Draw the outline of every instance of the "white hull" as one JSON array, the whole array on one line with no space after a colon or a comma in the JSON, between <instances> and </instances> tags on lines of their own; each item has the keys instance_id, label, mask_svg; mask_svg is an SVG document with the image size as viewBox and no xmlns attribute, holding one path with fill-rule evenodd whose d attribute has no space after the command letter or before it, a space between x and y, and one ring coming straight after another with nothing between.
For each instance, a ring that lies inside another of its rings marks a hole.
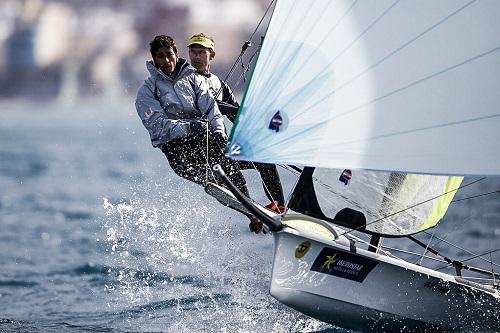
<instances>
[{"instance_id":1,"label":"white hull","mask_svg":"<svg viewBox=\"0 0 500 333\"><path fill-rule=\"evenodd\" d=\"M271 294L281 302L314 318L346 328L361 330L405 331L421 331L427 327L432 330L436 328L465 331L484 330L500 331L500 293L472 287L459 283L454 276L434 271L393 258L369 252L361 249L351 252L348 240L341 236L336 242L329 232L321 227L304 226L312 219L302 216L298 219L296 215L285 219L285 223L294 227L275 233L275 252L271 288Z\"/></svg>"}]
</instances>

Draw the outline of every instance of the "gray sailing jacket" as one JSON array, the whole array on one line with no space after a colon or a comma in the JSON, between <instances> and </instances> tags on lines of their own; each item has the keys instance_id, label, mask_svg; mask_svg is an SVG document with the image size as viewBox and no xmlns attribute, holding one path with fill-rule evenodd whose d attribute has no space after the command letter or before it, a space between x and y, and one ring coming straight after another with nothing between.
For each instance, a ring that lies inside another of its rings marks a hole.
<instances>
[{"instance_id":1,"label":"gray sailing jacket","mask_svg":"<svg viewBox=\"0 0 500 333\"><path fill-rule=\"evenodd\" d=\"M239 105L232 91L227 83L219 78L218 76L212 73L206 74L196 73L199 75L204 77L207 83L209 90L214 97L216 96L218 106L221 113L227 117L230 121L234 123L239 106Z\"/></svg>"},{"instance_id":2,"label":"gray sailing jacket","mask_svg":"<svg viewBox=\"0 0 500 333\"><path fill-rule=\"evenodd\" d=\"M194 68L183 59L179 59L174 78L169 77L155 67L152 61L148 61L146 65L150 75L139 89L135 103L138 114L149 133L153 147L159 147L172 140L196 134L191 130L193 122L203 120L208 121L209 127L212 132L224 133L224 125L222 117L217 105L209 92L207 84L203 78L196 75Z\"/></svg>"}]
</instances>

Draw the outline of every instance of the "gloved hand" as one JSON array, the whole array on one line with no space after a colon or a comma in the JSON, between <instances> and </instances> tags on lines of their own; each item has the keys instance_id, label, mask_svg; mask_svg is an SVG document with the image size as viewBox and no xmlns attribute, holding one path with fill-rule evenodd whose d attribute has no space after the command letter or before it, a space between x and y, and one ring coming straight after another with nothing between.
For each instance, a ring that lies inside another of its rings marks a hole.
<instances>
[{"instance_id":1,"label":"gloved hand","mask_svg":"<svg viewBox=\"0 0 500 333\"><path fill-rule=\"evenodd\" d=\"M216 144L222 149L227 145L227 141L228 139L225 133L221 132L213 132L211 137Z\"/></svg>"},{"instance_id":2,"label":"gloved hand","mask_svg":"<svg viewBox=\"0 0 500 333\"><path fill-rule=\"evenodd\" d=\"M207 122L203 120L196 120L190 122L190 134L193 135L198 135L206 133L207 127Z\"/></svg>"}]
</instances>

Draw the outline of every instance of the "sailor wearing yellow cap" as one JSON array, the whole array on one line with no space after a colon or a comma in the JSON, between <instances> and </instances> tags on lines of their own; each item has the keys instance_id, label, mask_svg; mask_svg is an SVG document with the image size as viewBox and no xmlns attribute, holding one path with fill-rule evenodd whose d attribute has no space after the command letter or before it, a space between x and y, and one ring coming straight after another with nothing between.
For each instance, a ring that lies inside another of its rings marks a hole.
<instances>
[{"instance_id":1,"label":"sailor wearing yellow cap","mask_svg":"<svg viewBox=\"0 0 500 333\"><path fill-rule=\"evenodd\" d=\"M215 43L213 38L203 33L199 33L191 37L188 42L189 55L192 66L196 69L198 74L204 77L208 85L210 91L216 100L220 111L224 115L232 122L234 122L239 105L233 93L227 83L214 74L210 72L210 66L211 62L215 57ZM283 213L285 209L285 204L282 187L276 166L271 164L255 163L240 161L239 163L240 169L255 169L260 173L263 183L264 190L271 203L265 207L278 213ZM262 222L252 219L249 226L251 231L258 233L262 230Z\"/></svg>"},{"instance_id":2,"label":"sailor wearing yellow cap","mask_svg":"<svg viewBox=\"0 0 500 333\"><path fill-rule=\"evenodd\" d=\"M213 38L203 33L199 33L191 37L188 42L189 54L191 65L196 68L197 72L205 77L207 83L212 94L217 100L221 113L226 116L229 120L234 121L239 105L236 100L233 93L228 85L216 75L210 72L210 66L211 62L215 57L215 43Z\"/></svg>"}]
</instances>

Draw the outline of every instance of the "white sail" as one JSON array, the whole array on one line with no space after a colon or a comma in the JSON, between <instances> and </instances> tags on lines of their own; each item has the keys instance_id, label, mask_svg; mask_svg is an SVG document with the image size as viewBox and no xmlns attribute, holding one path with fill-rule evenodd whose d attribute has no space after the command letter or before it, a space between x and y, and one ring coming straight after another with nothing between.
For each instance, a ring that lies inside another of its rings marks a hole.
<instances>
[{"instance_id":1,"label":"white sail","mask_svg":"<svg viewBox=\"0 0 500 333\"><path fill-rule=\"evenodd\" d=\"M402 236L419 232L434 227L441 221L462 181L462 177L436 176L366 171L352 171L352 178L347 186L338 180L341 170L329 169L316 169L313 178L314 188L317 199L323 213L328 217L333 218L342 208L349 208L363 212L367 220L366 230L383 235ZM334 195L336 200L331 200Z\"/></svg>"},{"instance_id":2,"label":"white sail","mask_svg":"<svg viewBox=\"0 0 500 333\"><path fill-rule=\"evenodd\" d=\"M320 167L383 170L417 173L471 175L500 175L500 0L441 0L437 1L353 0L280 0L277 4L235 126L231 134L229 156L236 159Z\"/></svg>"}]
</instances>

